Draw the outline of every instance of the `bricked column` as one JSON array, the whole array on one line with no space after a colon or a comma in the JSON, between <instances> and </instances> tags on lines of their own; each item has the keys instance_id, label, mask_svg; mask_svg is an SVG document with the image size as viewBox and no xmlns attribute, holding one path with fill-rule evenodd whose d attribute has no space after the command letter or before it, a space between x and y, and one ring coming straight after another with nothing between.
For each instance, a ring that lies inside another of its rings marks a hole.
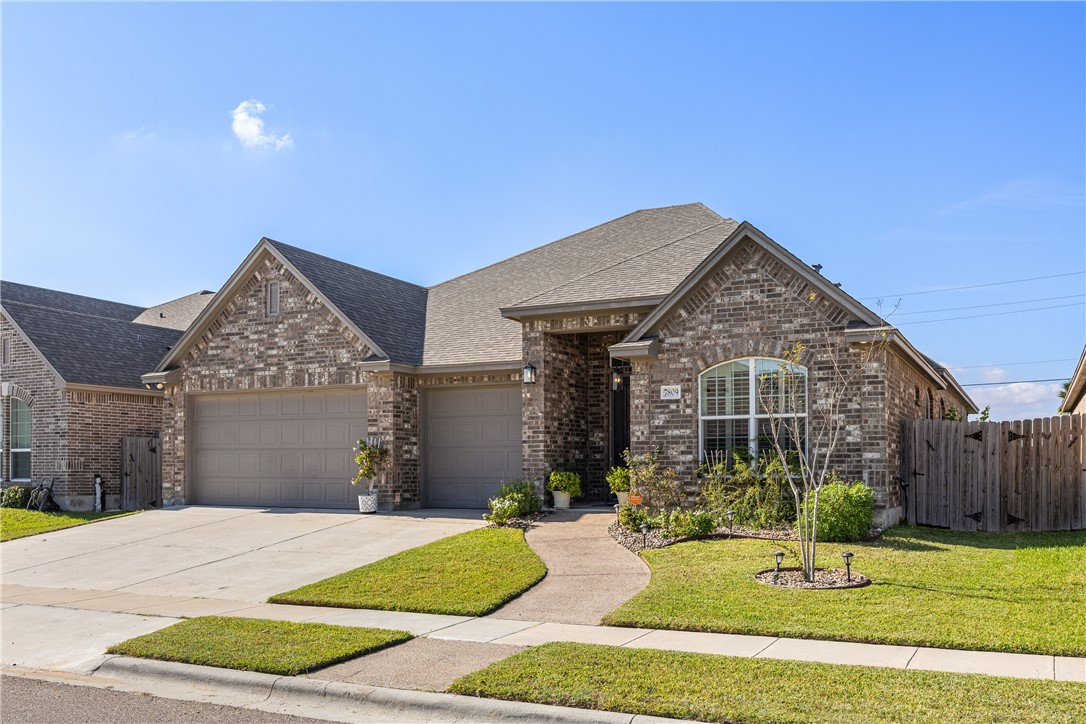
<instances>
[{"instance_id":1,"label":"bricked column","mask_svg":"<svg viewBox=\"0 0 1086 724\"><path fill-rule=\"evenodd\" d=\"M162 451L162 505L167 506L194 502L187 497L189 492L185 472L185 440L186 398L181 385L166 385L163 403L161 445Z\"/></svg>"},{"instance_id":2,"label":"bricked column","mask_svg":"<svg viewBox=\"0 0 1086 724\"><path fill-rule=\"evenodd\" d=\"M392 475L378 485L379 505L385 509L413 509L421 506L419 423L419 392L416 379L407 375L392 373L374 374L367 388L369 424L369 435L380 437L390 448L392 467Z\"/></svg>"}]
</instances>

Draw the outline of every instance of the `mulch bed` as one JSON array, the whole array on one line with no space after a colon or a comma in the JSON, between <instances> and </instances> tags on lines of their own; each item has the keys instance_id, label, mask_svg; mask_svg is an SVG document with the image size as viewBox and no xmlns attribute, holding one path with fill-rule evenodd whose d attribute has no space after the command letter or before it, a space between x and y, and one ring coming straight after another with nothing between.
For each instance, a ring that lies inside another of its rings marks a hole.
<instances>
[{"instance_id":1,"label":"mulch bed","mask_svg":"<svg viewBox=\"0 0 1086 724\"><path fill-rule=\"evenodd\" d=\"M551 515L553 511L548 510L544 510L539 512L522 517L511 518L508 522L503 525L499 525L492 523L487 526L493 528L503 527L506 528L518 528L523 530L527 530L533 527L536 522L545 517Z\"/></svg>"},{"instance_id":2,"label":"mulch bed","mask_svg":"<svg viewBox=\"0 0 1086 724\"><path fill-rule=\"evenodd\" d=\"M870 584L870 579L860 573L852 572L850 581L846 570L837 568L829 569L818 568L815 572L815 580L811 582L805 580L802 569L794 567L780 568L779 578L774 582L775 568L766 569L755 574L755 579L764 584L771 586L804 589L843 589L863 587Z\"/></svg>"},{"instance_id":3,"label":"mulch bed","mask_svg":"<svg viewBox=\"0 0 1086 724\"><path fill-rule=\"evenodd\" d=\"M756 530L737 526L729 531L719 532L698 536L667 538L657 529L650 529L645 535L638 531L632 531L621 525L616 518L608 528L609 535L618 543L635 553L649 549L657 549L683 542L705 540L740 538L763 540L798 541L798 537L792 529L772 529ZM860 542L869 542L880 538L884 530L875 528Z\"/></svg>"}]
</instances>

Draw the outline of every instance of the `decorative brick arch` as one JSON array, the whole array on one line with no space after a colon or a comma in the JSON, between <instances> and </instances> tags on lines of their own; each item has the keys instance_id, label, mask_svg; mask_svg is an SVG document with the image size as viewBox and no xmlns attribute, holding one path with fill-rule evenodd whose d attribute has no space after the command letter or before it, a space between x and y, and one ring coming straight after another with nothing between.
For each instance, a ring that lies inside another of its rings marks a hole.
<instances>
[{"instance_id":1,"label":"decorative brick arch","mask_svg":"<svg viewBox=\"0 0 1086 724\"><path fill-rule=\"evenodd\" d=\"M7 383L11 386L8 389L9 396L19 399L29 407L34 407L34 396L29 390L14 383Z\"/></svg>"},{"instance_id":2,"label":"decorative brick arch","mask_svg":"<svg viewBox=\"0 0 1086 724\"><path fill-rule=\"evenodd\" d=\"M700 352L694 355L695 369L695 375L699 376L706 371L721 364L737 359L751 357L783 359L792 347L786 342L781 340L759 339L746 339L741 343L725 342L715 347Z\"/></svg>"}]
</instances>

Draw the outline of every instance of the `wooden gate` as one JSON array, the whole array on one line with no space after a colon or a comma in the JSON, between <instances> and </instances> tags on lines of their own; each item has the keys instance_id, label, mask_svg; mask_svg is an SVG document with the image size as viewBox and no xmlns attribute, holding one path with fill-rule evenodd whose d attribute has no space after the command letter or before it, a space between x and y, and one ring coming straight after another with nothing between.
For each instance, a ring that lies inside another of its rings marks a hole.
<instances>
[{"instance_id":1,"label":"wooden gate","mask_svg":"<svg viewBox=\"0 0 1086 724\"><path fill-rule=\"evenodd\" d=\"M153 437L124 437L121 439L122 473L121 496L123 509L128 511L161 506L161 440Z\"/></svg>"},{"instance_id":2,"label":"wooden gate","mask_svg":"<svg viewBox=\"0 0 1086 724\"><path fill-rule=\"evenodd\" d=\"M1065 415L1048 418L1005 422L967 422L936 420L912 420L904 423L901 478L906 484L908 522L966 531L1046 531L1086 529L1086 415Z\"/></svg>"}]
</instances>

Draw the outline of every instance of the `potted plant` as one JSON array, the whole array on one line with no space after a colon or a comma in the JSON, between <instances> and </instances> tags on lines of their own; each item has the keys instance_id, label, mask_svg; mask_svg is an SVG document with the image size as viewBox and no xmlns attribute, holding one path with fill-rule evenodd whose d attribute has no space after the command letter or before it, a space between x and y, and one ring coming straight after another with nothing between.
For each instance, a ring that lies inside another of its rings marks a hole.
<instances>
[{"instance_id":1,"label":"potted plant","mask_svg":"<svg viewBox=\"0 0 1086 724\"><path fill-rule=\"evenodd\" d=\"M354 451L357 471L351 483L357 486L364 479L368 481L368 492L358 494L359 511L363 513L376 513L378 495L375 490L375 482L378 474L388 464L389 452L380 438L359 439Z\"/></svg>"},{"instance_id":2,"label":"potted plant","mask_svg":"<svg viewBox=\"0 0 1086 724\"><path fill-rule=\"evenodd\" d=\"M581 495L580 478L576 473L571 472L553 471L549 477L547 488L552 492L555 508L565 509L570 507L570 497Z\"/></svg>"},{"instance_id":3,"label":"potted plant","mask_svg":"<svg viewBox=\"0 0 1086 724\"><path fill-rule=\"evenodd\" d=\"M616 495L620 506L629 504L630 481L629 470L625 467L612 467L606 475L606 480L612 493Z\"/></svg>"}]
</instances>

